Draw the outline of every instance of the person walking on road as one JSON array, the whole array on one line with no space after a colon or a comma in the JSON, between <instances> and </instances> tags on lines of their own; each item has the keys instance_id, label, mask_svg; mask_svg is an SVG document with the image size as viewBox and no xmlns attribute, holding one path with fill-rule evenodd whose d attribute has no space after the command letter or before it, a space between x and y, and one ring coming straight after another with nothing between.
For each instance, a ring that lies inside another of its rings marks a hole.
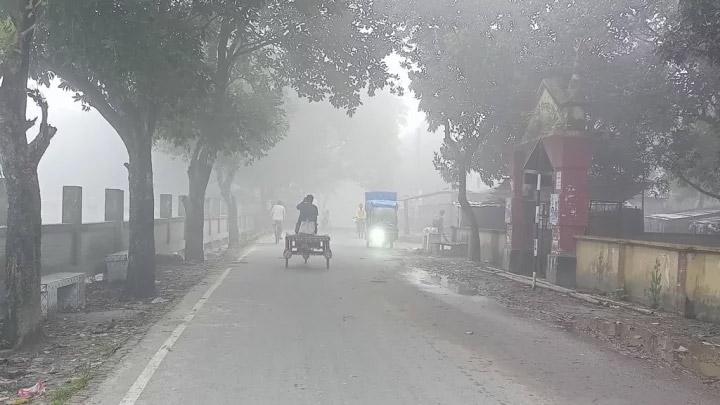
<instances>
[{"instance_id":1,"label":"person walking on road","mask_svg":"<svg viewBox=\"0 0 720 405\"><path fill-rule=\"evenodd\" d=\"M277 201L271 208L271 218L273 222L273 228L276 240L276 243L278 243L282 235L283 229L283 225L285 220L286 210L284 206L281 201Z\"/></svg>"},{"instance_id":2,"label":"person walking on road","mask_svg":"<svg viewBox=\"0 0 720 405\"><path fill-rule=\"evenodd\" d=\"M365 228L366 224L367 214L364 208L363 204L359 204L358 209L354 218L356 225L357 232L358 238L363 239L365 236Z\"/></svg>"}]
</instances>

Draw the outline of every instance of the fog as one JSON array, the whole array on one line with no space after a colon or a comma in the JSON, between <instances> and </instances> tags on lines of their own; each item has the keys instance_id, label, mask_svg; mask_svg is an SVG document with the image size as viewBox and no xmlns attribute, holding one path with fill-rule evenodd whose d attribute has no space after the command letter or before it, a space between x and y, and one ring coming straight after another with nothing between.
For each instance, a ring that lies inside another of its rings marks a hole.
<instances>
[{"instance_id":1,"label":"fog","mask_svg":"<svg viewBox=\"0 0 720 405\"><path fill-rule=\"evenodd\" d=\"M0 364L0 401L11 403L238 403L532 403L718 403L720 368L720 0L90 0L17 0L0 2L0 209Z\"/></svg>"},{"instance_id":2,"label":"fog","mask_svg":"<svg viewBox=\"0 0 720 405\"><path fill-rule=\"evenodd\" d=\"M291 207L307 193L316 193L320 209L331 211L332 223L337 226L350 226L355 208L368 190L389 190L407 196L449 188L433 167L432 158L442 142L442 137L428 131L423 112L418 112L418 102L409 91L400 96L385 90L372 97L363 96L363 104L352 116L326 102L310 102L297 96L293 90L286 90L287 123L288 129L286 137L264 157L240 169L236 188L268 188L265 198L283 198ZM104 189L112 188L125 190L126 220L128 208L128 173L123 164L129 160L126 149L117 133L96 110L84 111L79 103L74 101L71 93L58 88L56 84L42 89L48 100L52 122L59 130L40 164L38 172L41 190L43 223L59 223L61 218L62 186L83 186L83 222L98 222L104 220ZM188 191L187 162L186 156L171 153L161 142L155 147L153 162L156 208L160 194L186 195ZM397 57L388 59L394 71L402 76L402 84L408 85L406 73L401 69ZM208 188L208 197L219 198L214 176ZM39 111L29 103L28 117L34 117ZM289 191L285 185L295 185Z\"/></svg>"}]
</instances>

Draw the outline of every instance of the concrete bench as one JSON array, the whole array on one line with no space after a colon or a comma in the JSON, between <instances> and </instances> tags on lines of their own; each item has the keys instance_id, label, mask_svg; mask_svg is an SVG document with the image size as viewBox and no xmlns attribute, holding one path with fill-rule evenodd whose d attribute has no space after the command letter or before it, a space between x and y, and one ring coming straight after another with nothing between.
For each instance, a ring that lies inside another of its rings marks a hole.
<instances>
[{"instance_id":1,"label":"concrete bench","mask_svg":"<svg viewBox=\"0 0 720 405\"><path fill-rule=\"evenodd\" d=\"M120 251L106 256L105 261L106 267L105 280L108 282L126 281L128 262L128 251Z\"/></svg>"},{"instance_id":2,"label":"concrete bench","mask_svg":"<svg viewBox=\"0 0 720 405\"><path fill-rule=\"evenodd\" d=\"M467 255L468 244L464 242L444 242L438 242L440 254L444 254L448 253L452 256L462 257Z\"/></svg>"},{"instance_id":3,"label":"concrete bench","mask_svg":"<svg viewBox=\"0 0 720 405\"><path fill-rule=\"evenodd\" d=\"M63 272L42 276L41 281L41 309L43 316L47 316L55 312L71 309L79 309L85 307L85 273L78 273Z\"/></svg>"}]
</instances>

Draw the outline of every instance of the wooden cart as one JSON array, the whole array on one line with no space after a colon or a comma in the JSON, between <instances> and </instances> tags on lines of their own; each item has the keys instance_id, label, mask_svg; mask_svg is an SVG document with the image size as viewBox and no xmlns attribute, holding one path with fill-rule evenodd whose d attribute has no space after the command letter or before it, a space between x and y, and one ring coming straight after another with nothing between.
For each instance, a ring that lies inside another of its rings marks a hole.
<instances>
[{"instance_id":1,"label":"wooden cart","mask_svg":"<svg viewBox=\"0 0 720 405\"><path fill-rule=\"evenodd\" d=\"M285 237L285 248L283 256L285 259L285 267L288 268L290 258L294 255L299 255L303 257L305 263L307 263L310 256L323 256L326 261L326 268L330 269L330 260L332 257L332 252L330 246L330 237L327 235L290 234Z\"/></svg>"}]
</instances>

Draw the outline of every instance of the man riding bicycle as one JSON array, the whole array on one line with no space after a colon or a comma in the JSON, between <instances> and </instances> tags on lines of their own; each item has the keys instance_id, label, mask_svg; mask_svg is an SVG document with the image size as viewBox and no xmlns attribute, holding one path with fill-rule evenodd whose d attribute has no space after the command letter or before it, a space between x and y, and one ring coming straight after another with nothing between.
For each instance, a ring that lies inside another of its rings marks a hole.
<instances>
[{"instance_id":1,"label":"man riding bicycle","mask_svg":"<svg viewBox=\"0 0 720 405\"><path fill-rule=\"evenodd\" d=\"M281 201L277 201L271 208L271 216L273 223L274 232L276 237L276 243L278 242L282 234L283 230L283 225L285 218L286 210Z\"/></svg>"}]
</instances>

